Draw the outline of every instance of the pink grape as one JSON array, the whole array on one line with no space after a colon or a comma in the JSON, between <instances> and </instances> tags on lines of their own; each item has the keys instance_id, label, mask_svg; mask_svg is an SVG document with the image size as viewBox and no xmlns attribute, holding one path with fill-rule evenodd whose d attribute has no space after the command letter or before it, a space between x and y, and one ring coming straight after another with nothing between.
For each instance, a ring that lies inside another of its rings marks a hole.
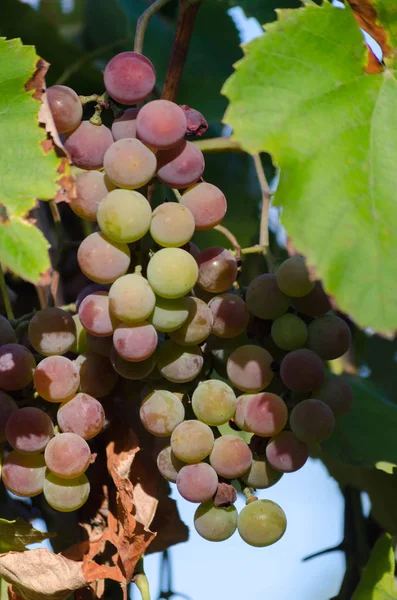
<instances>
[{"instance_id":1,"label":"pink grape","mask_svg":"<svg viewBox=\"0 0 397 600\"><path fill-rule=\"evenodd\" d=\"M343 356L348 350L351 344L351 335L350 328L344 320L334 314L330 314L325 316L316 318L311 322L308 328L308 336L307 341L308 347L317 354L324 360L332 360Z\"/></svg>"},{"instance_id":2,"label":"pink grape","mask_svg":"<svg viewBox=\"0 0 397 600\"><path fill-rule=\"evenodd\" d=\"M99 171L93 170L77 174L76 179L76 197L72 198L69 205L75 214L84 219L93 222L97 221L97 212L99 203L107 194L111 190L115 189L114 185L105 174Z\"/></svg>"},{"instance_id":3,"label":"pink grape","mask_svg":"<svg viewBox=\"0 0 397 600\"><path fill-rule=\"evenodd\" d=\"M85 275L90 279L98 283L112 283L117 279L126 273L130 264L130 252L127 244L113 242L109 240L100 232L94 232L85 238L78 249L77 257L80 268Z\"/></svg>"},{"instance_id":4,"label":"pink grape","mask_svg":"<svg viewBox=\"0 0 397 600\"><path fill-rule=\"evenodd\" d=\"M64 144L65 148L69 154L74 165L82 169L92 170L102 168L105 154L108 149L113 143L113 138L110 129L104 125L95 125L87 121L82 121L78 128L69 135Z\"/></svg>"},{"instance_id":5,"label":"pink grape","mask_svg":"<svg viewBox=\"0 0 397 600\"><path fill-rule=\"evenodd\" d=\"M353 405L353 391L350 385L343 379L340 376L338 377L327 378L321 386L312 392L313 397L322 401L330 407L333 412L335 417L338 418L343 416L351 410Z\"/></svg>"},{"instance_id":6,"label":"pink grape","mask_svg":"<svg viewBox=\"0 0 397 600\"><path fill-rule=\"evenodd\" d=\"M227 207L227 202L225 196L219 188L207 182L201 182L186 190L179 201L191 211L195 220L195 226L197 230L206 230L211 229L221 222L226 213Z\"/></svg>"},{"instance_id":7,"label":"pink grape","mask_svg":"<svg viewBox=\"0 0 397 600\"><path fill-rule=\"evenodd\" d=\"M68 400L76 394L80 384L80 379L77 367L74 362L63 356L51 356L42 360L37 366L34 373L34 385L39 395L47 401L56 403Z\"/></svg>"},{"instance_id":8,"label":"pink grape","mask_svg":"<svg viewBox=\"0 0 397 600\"><path fill-rule=\"evenodd\" d=\"M99 398L108 395L114 388L118 380L118 377L111 364L109 358L90 352L78 356L75 362L80 378L80 391L95 398Z\"/></svg>"},{"instance_id":9,"label":"pink grape","mask_svg":"<svg viewBox=\"0 0 397 600\"><path fill-rule=\"evenodd\" d=\"M286 387L295 392L309 392L320 386L324 380L324 366L322 361L317 354L310 350L306 349L299 349L288 353L281 362L280 373L282 381Z\"/></svg>"},{"instance_id":10,"label":"pink grape","mask_svg":"<svg viewBox=\"0 0 397 600\"><path fill-rule=\"evenodd\" d=\"M252 454L250 449L246 443L241 438L234 435L225 435L216 439L209 459L211 465L219 476L229 479L233 479L242 475L250 468L252 461Z\"/></svg>"},{"instance_id":11,"label":"pink grape","mask_svg":"<svg viewBox=\"0 0 397 600\"><path fill-rule=\"evenodd\" d=\"M86 471L91 461L91 451L86 441L81 437L74 433L60 433L55 436L48 444L45 450L44 456L46 464L50 471L59 477L67 479L77 477Z\"/></svg>"},{"instance_id":12,"label":"pink grape","mask_svg":"<svg viewBox=\"0 0 397 600\"><path fill-rule=\"evenodd\" d=\"M103 165L107 175L113 183L122 188L133 189L140 188L151 180L155 173L157 164L156 157L141 141L135 138L123 138L113 143L107 150L104 156Z\"/></svg>"},{"instance_id":13,"label":"pink grape","mask_svg":"<svg viewBox=\"0 0 397 600\"><path fill-rule=\"evenodd\" d=\"M276 274L277 283L281 291L288 296L298 297L302 297L310 293L314 286L314 282L310 278L309 272L304 258L300 256L292 256L282 263L279 267Z\"/></svg>"},{"instance_id":14,"label":"pink grape","mask_svg":"<svg viewBox=\"0 0 397 600\"><path fill-rule=\"evenodd\" d=\"M159 437L169 436L179 424L183 421L185 412L182 402L176 395L166 390L158 390L148 395L141 404L140 411L140 419L145 428L151 433Z\"/></svg>"},{"instance_id":15,"label":"pink grape","mask_svg":"<svg viewBox=\"0 0 397 600\"><path fill-rule=\"evenodd\" d=\"M213 322L212 314L206 303L199 299L194 297L186 297L189 313L188 317L184 324L176 330L169 333L170 338L182 346L186 346L199 345L210 335Z\"/></svg>"},{"instance_id":16,"label":"pink grape","mask_svg":"<svg viewBox=\"0 0 397 600\"><path fill-rule=\"evenodd\" d=\"M172 148L167 150L160 150L157 155L158 168L157 173L158 179L164 184L170 187L179 189L187 187L195 183L199 180L203 173L205 165L203 153L193 143L182 140Z\"/></svg>"},{"instance_id":17,"label":"pink grape","mask_svg":"<svg viewBox=\"0 0 397 600\"><path fill-rule=\"evenodd\" d=\"M0 315L0 346L6 344L12 343L16 343L17 340L15 332L13 328L10 323L4 316Z\"/></svg>"},{"instance_id":18,"label":"pink grape","mask_svg":"<svg viewBox=\"0 0 397 600\"><path fill-rule=\"evenodd\" d=\"M39 495L43 490L46 467L43 454L22 454L14 450L8 454L3 463L1 476L5 486L9 491L18 496L25 497L33 497Z\"/></svg>"},{"instance_id":19,"label":"pink grape","mask_svg":"<svg viewBox=\"0 0 397 600\"><path fill-rule=\"evenodd\" d=\"M154 100L144 105L140 110L136 120L136 128L137 136L142 142L155 149L165 149L170 148L182 139L186 133L187 121L184 111L176 104L167 100L161 99L159 100Z\"/></svg>"},{"instance_id":20,"label":"pink grape","mask_svg":"<svg viewBox=\"0 0 397 600\"><path fill-rule=\"evenodd\" d=\"M305 296L298 298L290 298L291 301L296 310L305 315L315 317L324 316L332 307L330 301L324 290L320 281L316 281L312 290Z\"/></svg>"},{"instance_id":21,"label":"pink grape","mask_svg":"<svg viewBox=\"0 0 397 600\"><path fill-rule=\"evenodd\" d=\"M288 310L289 304L289 299L280 290L277 284L276 276L272 274L263 274L253 279L248 287L245 300L250 311L253 315L261 319L275 319L283 314Z\"/></svg>"},{"instance_id":22,"label":"pink grape","mask_svg":"<svg viewBox=\"0 0 397 600\"><path fill-rule=\"evenodd\" d=\"M0 347L0 388L7 391L19 390L30 384L33 378L33 374L36 364L33 354L23 345L10 343Z\"/></svg>"},{"instance_id":23,"label":"pink grape","mask_svg":"<svg viewBox=\"0 0 397 600\"><path fill-rule=\"evenodd\" d=\"M212 313L213 317L212 333L217 336L224 338L231 338L236 337L244 332L247 328L249 320L249 312L246 303L238 296L234 294L222 294L211 299L208 306Z\"/></svg>"},{"instance_id":24,"label":"pink grape","mask_svg":"<svg viewBox=\"0 0 397 600\"><path fill-rule=\"evenodd\" d=\"M279 481L283 474L272 467L268 462L264 456L259 457L254 457L251 465L248 471L241 476L242 479L246 485L255 489L266 489L274 485Z\"/></svg>"},{"instance_id":25,"label":"pink grape","mask_svg":"<svg viewBox=\"0 0 397 600\"><path fill-rule=\"evenodd\" d=\"M85 287L81 290L79 292L76 299L76 310L79 311L80 306L85 297L96 292L104 291L105 292L109 292L110 286L105 284L91 283Z\"/></svg>"},{"instance_id":26,"label":"pink grape","mask_svg":"<svg viewBox=\"0 0 397 600\"><path fill-rule=\"evenodd\" d=\"M270 437L275 435L284 429L288 419L288 409L283 399L275 394L266 392L262 392L251 397L246 404L245 413L245 422L247 429L257 435L264 437Z\"/></svg>"},{"instance_id":27,"label":"pink grape","mask_svg":"<svg viewBox=\"0 0 397 600\"><path fill-rule=\"evenodd\" d=\"M169 381L176 383L182 383L193 380L200 372L203 366L203 356L199 346L184 347L177 344L172 340L166 340L158 349L156 354L157 364L159 370L163 377Z\"/></svg>"},{"instance_id":28,"label":"pink grape","mask_svg":"<svg viewBox=\"0 0 397 600\"><path fill-rule=\"evenodd\" d=\"M104 72L104 82L106 90L111 97L118 102L125 105L131 105L142 101L151 93L155 85L156 80L156 76L154 68L150 60L141 54L136 52L128 51L117 54L109 61Z\"/></svg>"},{"instance_id":29,"label":"pink grape","mask_svg":"<svg viewBox=\"0 0 397 600\"><path fill-rule=\"evenodd\" d=\"M88 440L99 434L103 429L105 417L104 410L101 403L91 396L85 393L78 393L74 398L61 404L57 414L57 420L59 426L63 432L68 432L75 433L86 440Z\"/></svg>"},{"instance_id":30,"label":"pink grape","mask_svg":"<svg viewBox=\"0 0 397 600\"><path fill-rule=\"evenodd\" d=\"M113 337L112 335L104 337L100 337L94 336L88 333L87 334L87 340L88 350L93 353L98 354L105 357L109 357L113 346Z\"/></svg>"},{"instance_id":31,"label":"pink grape","mask_svg":"<svg viewBox=\"0 0 397 600\"><path fill-rule=\"evenodd\" d=\"M120 324L115 330L113 336L113 341L115 349L122 358L134 362L138 362L146 359L153 354L157 346L158 337L155 328L149 322L144 321L136 325Z\"/></svg>"},{"instance_id":32,"label":"pink grape","mask_svg":"<svg viewBox=\"0 0 397 600\"><path fill-rule=\"evenodd\" d=\"M52 422L49 416L43 411L35 407L24 407L13 413L8 420L5 433L8 443L16 450L21 453L31 454L43 451L54 434L54 430Z\"/></svg>"},{"instance_id":33,"label":"pink grape","mask_svg":"<svg viewBox=\"0 0 397 600\"><path fill-rule=\"evenodd\" d=\"M290 422L291 430L299 440L308 443L319 443L324 441L330 437L333 431L335 423L334 415L330 407L320 400L311 398L299 402L293 409L290 416Z\"/></svg>"},{"instance_id":34,"label":"pink grape","mask_svg":"<svg viewBox=\"0 0 397 600\"><path fill-rule=\"evenodd\" d=\"M0 444L6 440L5 429L8 421L10 417L14 412L18 410L18 406L12 397L0 390Z\"/></svg>"},{"instance_id":35,"label":"pink grape","mask_svg":"<svg viewBox=\"0 0 397 600\"><path fill-rule=\"evenodd\" d=\"M81 122L83 111L82 105L79 97L75 91L68 86L58 85L50 86L46 91L46 95L56 128L59 134L67 133L75 129Z\"/></svg>"},{"instance_id":36,"label":"pink grape","mask_svg":"<svg viewBox=\"0 0 397 600\"><path fill-rule=\"evenodd\" d=\"M183 466L178 473L176 483L178 491L185 500L198 503L205 502L214 496L218 485L218 478L214 469L206 463L200 463L196 464Z\"/></svg>"},{"instance_id":37,"label":"pink grape","mask_svg":"<svg viewBox=\"0 0 397 600\"><path fill-rule=\"evenodd\" d=\"M169 481L175 483L177 478L177 475L180 470L186 464L177 458L173 453L170 444L162 449L159 453L157 457L157 466L159 471L164 478Z\"/></svg>"},{"instance_id":38,"label":"pink grape","mask_svg":"<svg viewBox=\"0 0 397 600\"><path fill-rule=\"evenodd\" d=\"M238 428L243 431L248 431L248 427L247 427L245 418L247 405L250 400L255 395L251 394L244 394L237 397L236 408L234 417L234 421Z\"/></svg>"},{"instance_id":39,"label":"pink grape","mask_svg":"<svg viewBox=\"0 0 397 600\"><path fill-rule=\"evenodd\" d=\"M85 297L81 303L79 309L79 317L82 324L88 333L94 336L101 337L107 337L112 335L118 323L118 321L110 312L108 292L102 291L98 291Z\"/></svg>"},{"instance_id":40,"label":"pink grape","mask_svg":"<svg viewBox=\"0 0 397 600\"><path fill-rule=\"evenodd\" d=\"M188 420L180 423L173 431L171 437L171 447L175 456L186 463L197 463L201 461L209 455L213 448L214 442L214 436L210 427L201 421L193 420Z\"/></svg>"},{"instance_id":41,"label":"pink grape","mask_svg":"<svg viewBox=\"0 0 397 600\"><path fill-rule=\"evenodd\" d=\"M76 326L72 316L67 312L59 308L53 307L49 307L36 312L32 318L29 324L28 334L30 343L37 352L46 356L64 354L69 350L76 341Z\"/></svg>"},{"instance_id":42,"label":"pink grape","mask_svg":"<svg viewBox=\"0 0 397 600\"><path fill-rule=\"evenodd\" d=\"M114 370L123 378L129 380L139 380L144 379L150 375L154 371L156 364L155 355L152 355L145 360L138 362L133 362L123 359L116 351L114 347L113 347L110 354L110 360Z\"/></svg>"},{"instance_id":43,"label":"pink grape","mask_svg":"<svg viewBox=\"0 0 397 600\"><path fill-rule=\"evenodd\" d=\"M216 293L224 292L233 284L237 277L237 261L230 251L220 247L210 247L200 252L197 258L197 262L199 266L199 271L198 284L205 290L209 292Z\"/></svg>"},{"instance_id":44,"label":"pink grape","mask_svg":"<svg viewBox=\"0 0 397 600\"><path fill-rule=\"evenodd\" d=\"M272 380L274 375L271 366L273 359L268 351L258 346L248 344L240 347L232 352L227 362L227 371L228 377L234 386L243 391L248 392L257 392L262 390L268 386Z\"/></svg>"},{"instance_id":45,"label":"pink grape","mask_svg":"<svg viewBox=\"0 0 397 600\"><path fill-rule=\"evenodd\" d=\"M271 466L278 471L288 473L295 472L304 466L309 456L307 444L298 440L294 434L290 431L284 431L271 438L266 448L266 458Z\"/></svg>"},{"instance_id":46,"label":"pink grape","mask_svg":"<svg viewBox=\"0 0 397 600\"><path fill-rule=\"evenodd\" d=\"M118 117L114 120L111 129L114 140L117 141L124 138L136 138L136 118L140 109L138 108L128 108Z\"/></svg>"}]
</instances>

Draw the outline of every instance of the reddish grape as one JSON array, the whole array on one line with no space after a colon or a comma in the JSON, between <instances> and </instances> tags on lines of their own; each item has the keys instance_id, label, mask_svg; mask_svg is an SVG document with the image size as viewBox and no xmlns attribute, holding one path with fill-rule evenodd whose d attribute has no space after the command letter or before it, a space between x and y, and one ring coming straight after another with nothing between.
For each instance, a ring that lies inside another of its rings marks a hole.
<instances>
[{"instance_id":1,"label":"reddish grape","mask_svg":"<svg viewBox=\"0 0 397 600\"><path fill-rule=\"evenodd\" d=\"M5 429L8 421L10 417L14 412L18 410L18 406L12 397L0 390L0 444L6 440Z\"/></svg>"},{"instance_id":2,"label":"reddish grape","mask_svg":"<svg viewBox=\"0 0 397 600\"><path fill-rule=\"evenodd\" d=\"M295 392L309 392L320 386L324 380L324 366L322 361L317 354L310 350L306 349L298 349L287 354L281 362L280 373L282 381L286 387Z\"/></svg>"},{"instance_id":3,"label":"reddish grape","mask_svg":"<svg viewBox=\"0 0 397 600\"><path fill-rule=\"evenodd\" d=\"M80 306L85 297L96 292L103 291L108 292L111 286L104 284L91 283L82 289L78 294L76 300L76 308L78 312L80 307Z\"/></svg>"},{"instance_id":4,"label":"reddish grape","mask_svg":"<svg viewBox=\"0 0 397 600\"><path fill-rule=\"evenodd\" d=\"M54 430L52 422L49 416L43 411L35 407L24 407L13 413L8 420L5 433L8 443L16 450L21 453L31 454L30 453L42 452L54 434Z\"/></svg>"},{"instance_id":5,"label":"reddish grape","mask_svg":"<svg viewBox=\"0 0 397 600\"><path fill-rule=\"evenodd\" d=\"M102 291L98 291L85 297L81 303L79 309L79 317L83 326L91 335L99 337L107 337L112 335L119 321L110 313L109 304L109 297L108 292Z\"/></svg>"},{"instance_id":6,"label":"reddish grape","mask_svg":"<svg viewBox=\"0 0 397 600\"><path fill-rule=\"evenodd\" d=\"M10 323L4 316L0 315L0 346L11 343L16 343L17 340L15 332L13 328Z\"/></svg>"},{"instance_id":7,"label":"reddish grape","mask_svg":"<svg viewBox=\"0 0 397 600\"><path fill-rule=\"evenodd\" d=\"M181 203L191 211L195 220L195 226L197 230L207 230L212 228L221 222L226 213L227 208L227 204L225 196L219 188L207 182L200 182L187 190L181 197Z\"/></svg>"},{"instance_id":8,"label":"reddish grape","mask_svg":"<svg viewBox=\"0 0 397 600\"><path fill-rule=\"evenodd\" d=\"M291 429L295 436L300 440L307 443L319 443L324 441L330 437L333 431L335 423L334 415L330 407L320 400L312 398L299 402L293 409L290 416L290 423Z\"/></svg>"},{"instance_id":9,"label":"reddish grape","mask_svg":"<svg viewBox=\"0 0 397 600\"><path fill-rule=\"evenodd\" d=\"M335 417L338 418L348 413L352 409L353 403L353 391L350 385L343 379L340 377L335 377L327 378L320 387L313 391L312 396L322 401L330 407L333 412Z\"/></svg>"},{"instance_id":10,"label":"reddish grape","mask_svg":"<svg viewBox=\"0 0 397 600\"><path fill-rule=\"evenodd\" d=\"M254 345L245 345L238 348L232 352L227 362L227 371L228 377L234 386L243 391L250 392L257 392L267 387L273 379L274 374L271 367L273 361L272 357L267 350Z\"/></svg>"},{"instance_id":11,"label":"reddish grape","mask_svg":"<svg viewBox=\"0 0 397 600\"><path fill-rule=\"evenodd\" d=\"M33 355L26 347L19 344L6 344L0 347L0 388L7 391L19 390L30 384L33 378L33 372L36 365L35 360Z\"/></svg>"},{"instance_id":12,"label":"reddish grape","mask_svg":"<svg viewBox=\"0 0 397 600\"><path fill-rule=\"evenodd\" d=\"M136 325L120 324L115 330L113 336L113 341L115 349L121 357L128 361L137 362L144 360L153 354L157 346L158 337L155 328L149 322L144 321Z\"/></svg>"},{"instance_id":13,"label":"reddish grape","mask_svg":"<svg viewBox=\"0 0 397 600\"><path fill-rule=\"evenodd\" d=\"M100 232L94 232L85 238L78 249L77 257L80 268L85 275L92 280L98 283L112 283L121 276L126 273L130 264L130 252L127 244L113 242L109 240Z\"/></svg>"},{"instance_id":14,"label":"reddish grape","mask_svg":"<svg viewBox=\"0 0 397 600\"><path fill-rule=\"evenodd\" d=\"M291 301L294 307L301 313L308 316L317 317L325 315L332 307L329 299L322 286L321 281L316 281L312 290L305 296L298 298L291 298Z\"/></svg>"},{"instance_id":15,"label":"reddish grape","mask_svg":"<svg viewBox=\"0 0 397 600\"><path fill-rule=\"evenodd\" d=\"M183 138L185 134L187 126L187 120L184 111L176 104L167 100L161 99L152 101L144 105L140 110L136 120L136 128L137 136L142 142L155 149L167 149L173 146Z\"/></svg>"},{"instance_id":16,"label":"reddish grape","mask_svg":"<svg viewBox=\"0 0 397 600\"><path fill-rule=\"evenodd\" d=\"M83 121L75 131L69 135L65 142L64 147L70 155L74 165L80 168L90 170L103 168L104 154L113 143L113 138L110 129L103 125L95 125L87 121Z\"/></svg>"},{"instance_id":17,"label":"reddish grape","mask_svg":"<svg viewBox=\"0 0 397 600\"><path fill-rule=\"evenodd\" d=\"M283 399L275 394L266 392L262 392L251 397L246 404L245 411L245 424L248 430L259 436L266 437L270 437L275 435L284 429L288 419L288 409Z\"/></svg>"},{"instance_id":18,"label":"reddish grape","mask_svg":"<svg viewBox=\"0 0 397 600\"><path fill-rule=\"evenodd\" d=\"M80 124L83 113L83 108L79 97L75 91L68 86L58 85L50 86L46 91L46 95L56 128L59 134L67 133L75 129Z\"/></svg>"},{"instance_id":19,"label":"reddish grape","mask_svg":"<svg viewBox=\"0 0 397 600\"><path fill-rule=\"evenodd\" d=\"M80 391L95 398L99 398L107 395L112 391L116 384L118 379L117 373L113 369L109 358L94 353L88 352L78 356L75 362L76 366L79 371L80 379Z\"/></svg>"},{"instance_id":20,"label":"reddish grape","mask_svg":"<svg viewBox=\"0 0 397 600\"><path fill-rule=\"evenodd\" d=\"M58 410L57 417L58 424L62 431L76 433L86 440L93 438L103 430L105 416L103 407L101 403L91 396L85 393L78 393L75 397L68 401L63 403Z\"/></svg>"},{"instance_id":21,"label":"reddish grape","mask_svg":"<svg viewBox=\"0 0 397 600\"><path fill-rule=\"evenodd\" d=\"M170 187L179 189L187 187L195 183L199 180L203 173L205 165L203 153L193 143L182 140L176 145L170 149L159 151L157 155L157 162L158 166L157 175L158 179L164 184Z\"/></svg>"},{"instance_id":22,"label":"reddish grape","mask_svg":"<svg viewBox=\"0 0 397 600\"><path fill-rule=\"evenodd\" d=\"M111 97L118 102L125 105L131 105L142 101L151 93L155 85L156 80L156 76L154 68L150 60L141 54L133 51L128 51L117 54L109 61L104 72L104 82L106 90Z\"/></svg>"},{"instance_id":23,"label":"reddish grape","mask_svg":"<svg viewBox=\"0 0 397 600\"><path fill-rule=\"evenodd\" d=\"M216 492L218 484L218 478L214 469L206 463L197 463L199 464L188 465L184 466L178 473L176 482L178 491L185 500L198 503L208 501Z\"/></svg>"},{"instance_id":24,"label":"reddish grape","mask_svg":"<svg viewBox=\"0 0 397 600\"><path fill-rule=\"evenodd\" d=\"M41 361L36 368L34 374L34 385L39 395L47 401L56 403L66 401L73 397L79 388L80 380L78 370L74 362L63 356L50 356Z\"/></svg>"},{"instance_id":25,"label":"reddish grape","mask_svg":"<svg viewBox=\"0 0 397 600\"><path fill-rule=\"evenodd\" d=\"M183 421L185 412L184 407L180 399L172 393L166 390L159 390L151 393L145 398L140 407L140 419L145 428L151 433L159 437L165 437L170 435L179 424Z\"/></svg>"},{"instance_id":26,"label":"reddish grape","mask_svg":"<svg viewBox=\"0 0 397 600\"><path fill-rule=\"evenodd\" d=\"M332 360L343 356L349 349L351 342L351 335L350 328L344 320L334 314L330 314L325 316L316 318L311 322L308 328L308 347L319 355L324 360Z\"/></svg>"},{"instance_id":27,"label":"reddish grape","mask_svg":"<svg viewBox=\"0 0 397 600\"><path fill-rule=\"evenodd\" d=\"M225 435L216 439L209 458L211 465L219 476L229 479L233 479L242 475L249 469L252 461L252 454L250 449L246 443L239 437L232 435Z\"/></svg>"},{"instance_id":28,"label":"reddish grape","mask_svg":"<svg viewBox=\"0 0 397 600\"><path fill-rule=\"evenodd\" d=\"M156 354L157 364L160 372L165 379L177 383L182 383L193 380L200 372L203 366L203 356L199 346L184 347L177 344L172 340L168 340L160 346Z\"/></svg>"},{"instance_id":29,"label":"reddish grape","mask_svg":"<svg viewBox=\"0 0 397 600\"><path fill-rule=\"evenodd\" d=\"M86 471L90 463L91 457L91 451L86 441L81 437L74 433L60 433L55 436L48 444L45 450L44 456L46 464L50 471L56 475L62 478L68 479L76 477L80 475Z\"/></svg>"},{"instance_id":30,"label":"reddish grape","mask_svg":"<svg viewBox=\"0 0 397 600\"><path fill-rule=\"evenodd\" d=\"M30 343L36 351L46 356L64 354L69 350L76 341L76 326L72 316L67 312L59 308L53 307L49 307L36 312L30 322L28 331Z\"/></svg>"},{"instance_id":31,"label":"reddish grape","mask_svg":"<svg viewBox=\"0 0 397 600\"><path fill-rule=\"evenodd\" d=\"M289 299L282 293L278 287L275 274L263 274L253 279L248 287L245 299L250 312L255 316L261 319L275 319L283 314L288 310L289 304Z\"/></svg>"},{"instance_id":32,"label":"reddish grape","mask_svg":"<svg viewBox=\"0 0 397 600\"><path fill-rule=\"evenodd\" d=\"M120 139L129 138L136 138L136 118L140 109L138 108L128 108L119 116L114 120L111 129L114 140L117 141Z\"/></svg>"},{"instance_id":33,"label":"reddish grape","mask_svg":"<svg viewBox=\"0 0 397 600\"><path fill-rule=\"evenodd\" d=\"M5 486L9 491L18 496L25 497L34 497L42 492L44 483L46 467L43 454L22 454L14 450L5 459L2 468L1 476Z\"/></svg>"},{"instance_id":34,"label":"reddish grape","mask_svg":"<svg viewBox=\"0 0 397 600\"><path fill-rule=\"evenodd\" d=\"M236 408L234 417L234 421L238 428L243 431L248 431L245 418L246 411L247 405L249 401L255 395L251 394L244 394L237 397Z\"/></svg>"},{"instance_id":35,"label":"reddish grape","mask_svg":"<svg viewBox=\"0 0 397 600\"><path fill-rule=\"evenodd\" d=\"M282 431L271 439L267 445L266 450L266 458L271 466L278 471L288 473L297 471L304 466L309 456L307 444L298 440L294 434L290 431Z\"/></svg>"},{"instance_id":36,"label":"reddish grape","mask_svg":"<svg viewBox=\"0 0 397 600\"><path fill-rule=\"evenodd\" d=\"M281 291L288 296L298 297L302 297L310 293L316 283L310 279L310 275L304 258L300 256L292 256L282 263L279 267L276 274L277 283Z\"/></svg>"},{"instance_id":37,"label":"reddish grape","mask_svg":"<svg viewBox=\"0 0 397 600\"><path fill-rule=\"evenodd\" d=\"M156 364L155 355L152 355L144 361L136 362L127 361L120 356L113 347L110 354L110 359L114 370L123 378L129 380L140 380L149 376L155 368Z\"/></svg>"},{"instance_id":38,"label":"reddish grape","mask_svg":"<svg viewBox=\"0 0 397 600\"><path fill-rule=\"evenodd\" d=\"M182 346L190 346L200 344L210 335L213 321L212 313L206 303L199 299L194 297L186 297L189 313L188 317L184 324L176 330L169 333L170 338Z\"/></svg>"},{"instance_id":39,"label":"reddish grape","mask_svg":"<svg viewBox=\"0 0 397 600\"><path fill-rule=\"evenodd\" d=\"M224 338L232 338L238 336L246 330L249 320L249 312L246 303L238 296L234 294L222 294L211 299L208 306L212 313L213 319L212 333L217 336Z\"/></svg>"},{"instance_id":40,"label":"reddish grape","mask_svg":"<svg viewBox=\"0 0 397 600\"><path fill-rule=\"evenodd\" d=\"M108 192L115 189L114 185L106 175L99 171L93 170L77 174L76 179L76 196L71 199L69 205L75 214L84 219L94 222L97 220L97 213L99 202L106 196Z\"/></svg>"},{"instance_id":41,"label":"reddish grape","mask_svg":"<svg viewBox=\"0 0 397 600\"><path fill-rule=\"evenodd\" d=\"M230 251L220 247L210 247L200 252L197 258L197 262L199 266L199 271L198 284L205 290L214 293L218 293L226 291L233 284L237 277L237 261Z\"/></svg>"}]
</instances>

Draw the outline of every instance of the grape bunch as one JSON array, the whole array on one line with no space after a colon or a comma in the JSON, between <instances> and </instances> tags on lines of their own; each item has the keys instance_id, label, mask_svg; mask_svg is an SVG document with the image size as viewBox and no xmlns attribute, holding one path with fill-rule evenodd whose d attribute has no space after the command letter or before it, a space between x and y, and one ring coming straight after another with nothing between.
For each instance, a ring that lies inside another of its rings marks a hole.
<instances>
[{"instance_id":1,"label":"grape bunch","mask_svg":"<svg viewBox=\"0 0 397 600\"><path fill-rule=\"evenodd\" d=\"M13 327L6 319L0 320L0 440L8 442L2 477L6 488L19 496L33 496L43 491L49 505L64 512L82 507L90 492L86 471L92 459L90 441L104 429L104 399L123 381L134 381L133 398L143 428L159 440L152 440L159 471L187 501L199 503L193 522L198 533L207 540L224 541L237 530L244 541L259 548L279 541L286 529L286 517L281 507L268 499L259 499L251 492L272 487L285 474L301 469L308 459L310 445L324 442L332 433L335 421L351 409L353 397L348 383L340 377L325 377L325 364L347 353L350 343L350 329L344 320L332 312L330 302L319 281L311 280L303 256L290 256L274 272L257 276L245 290L237 281L241 267L235 251L218 246L200 250L192 240L195 231L214 229L226 215L227 201L221 189L203 180L204 156L194 143L185 139L191 134L185 108L165 99L147 101L154 88L156 79L153 64L136 52L124 52L111 59L103 72L108 104L119 109L110 129L94 118L84 121L81 99L71 88L55 85L46 92L57 130L65 136L65 147L77 169L75 198L69 204L74 213L96 227L80 244L76 257L82 273L92 282L80 291L76 301L76 315L51 306L36 313L29 323L28 338L35 355L17 340ZM171 199L151 208L149 190L153 184L167 186ZM18 406L18 390L33 389L32 406ZM247 504L237 515L235 489L245 492ZM38 400L49 407L47 411L37 407Z\"/></svg>"}]
</instances>

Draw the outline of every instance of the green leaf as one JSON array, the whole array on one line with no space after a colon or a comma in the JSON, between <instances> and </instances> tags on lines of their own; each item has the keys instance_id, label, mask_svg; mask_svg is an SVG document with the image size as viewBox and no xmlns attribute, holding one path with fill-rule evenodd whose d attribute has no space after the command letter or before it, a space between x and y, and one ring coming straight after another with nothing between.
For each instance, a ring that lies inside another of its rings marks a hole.
<instances>
[{"instance_id":1,"label":"green leaf","mask_svg":"<svg viewBox=\"0 0 397 600\"><path fill-rule=\"evenodd\" d=\"M353 595L352 600L397 600L397 589L395 585L394 578L395 563L391 537L390 535L385 535L376 541L367 565L364 569L360 582Z\"/></svg>"},{"instance_id":2,"label":"green leaf","mask_svg":"<svg viewBox=\"0 0 397 600\"><path fill-rule=\"evenodd\" d=\"M234 130L234 136L248 152L268 151L281 168L281 176L275 202L283 208L282 221L295 247L306 256L324 282L327 291L335 297L341 309L352 315L361 326L369 326L379 331L389 332L397 328L397 264L396 260L397 240L394 231L397 216L395 163L397 159L395 140L397 135L397 83L391 70L372 75L364 73L366 50L361 33L349 7L338 10L325 1L322 6L310 5L298 10L281 11L277 22L267 26L267 33L246 46L246 57L236 65L236 72L226 83L223 90L231 102L224 119Z\"/></svg>"},{"instance_id":3,"label":"green leaf","mask_svg":"<svg viewBox=\"0 0 397 600\"><path fill-rule=\"evenodd\" d=\"M27 550L26 546L33 543L38 543L55 535L52 533L42 532L36 529L29 523L18 517L15 521L8 521L4 519L0 519L0 553L5 553L11 551L23 551Z\"/></svg>"},{"instance_id":4,"label":"green leaf","mask_svg":"<svg viewBox=\"0 0 397 600\"><path fill-rule=\"evenodd\" d=\"M30 222L22 219L12 217L9 221L0 224L0 260L12 271L28 281L35 282L40 279L40 275L46 272L50 267L50 263L48 253L49 244L41 231Z\"/></svg>"}]
</instances>

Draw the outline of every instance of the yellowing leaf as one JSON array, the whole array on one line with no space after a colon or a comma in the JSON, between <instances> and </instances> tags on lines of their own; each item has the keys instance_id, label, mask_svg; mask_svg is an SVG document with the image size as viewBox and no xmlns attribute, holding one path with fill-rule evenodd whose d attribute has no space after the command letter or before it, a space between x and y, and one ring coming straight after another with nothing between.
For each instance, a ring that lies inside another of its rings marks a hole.
<instances>
[{"instance_id":1,"label":"yellowing leaf","mask_svg":"<svg viewBox=\"0 0 397 600\"><path fill-rule=\"evenodd\" d=\"M364 570L362 577L358 586L353 595L352 600L397 600L397 590L394 579L395 560L392 545L391 536L386 535L377 540L373 549L368 563Z\"/></svg>"}]
</instances>

